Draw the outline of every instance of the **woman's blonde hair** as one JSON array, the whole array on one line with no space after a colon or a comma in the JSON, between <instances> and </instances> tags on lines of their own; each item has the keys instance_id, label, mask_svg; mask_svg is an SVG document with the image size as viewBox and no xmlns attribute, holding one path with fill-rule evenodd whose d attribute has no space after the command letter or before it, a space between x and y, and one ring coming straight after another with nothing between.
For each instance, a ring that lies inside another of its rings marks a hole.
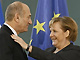
<instances>
[{"instance_id":1,"label":"woman's blonde hair","mask_svg":"<svg viewBox=\"0 0 80 60\"><path fill-rule=\"evenodd\" d=\"M51 27L53 23L54 24L56 22L60 22L61 26L61 28L65 33L68 29L69 31L70 32L68 37L67 37L69 40L74 42L76 40L78 33L78 27L76 22L70 17L59 17L52 19L49 23L49 27Z\"/></svg>"}]
</instances>

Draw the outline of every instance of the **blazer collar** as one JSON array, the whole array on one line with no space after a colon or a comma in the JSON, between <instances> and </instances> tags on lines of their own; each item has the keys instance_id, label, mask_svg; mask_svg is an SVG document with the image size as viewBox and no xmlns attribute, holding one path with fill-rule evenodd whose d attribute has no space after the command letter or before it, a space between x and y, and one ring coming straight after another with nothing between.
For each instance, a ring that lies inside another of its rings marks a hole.
<instances>
[{"instance_id":1,"label":"blazer collar","mask_svg":"<svg viewBox=\"0 0 80 60\"><path fill-rule=\"evenodd\" d=\"M3 24L3 27L2 25L1 29L6 31L6 32L10 33L10 35L14 34L9 27Z\"/></svg>"}]
</instances>

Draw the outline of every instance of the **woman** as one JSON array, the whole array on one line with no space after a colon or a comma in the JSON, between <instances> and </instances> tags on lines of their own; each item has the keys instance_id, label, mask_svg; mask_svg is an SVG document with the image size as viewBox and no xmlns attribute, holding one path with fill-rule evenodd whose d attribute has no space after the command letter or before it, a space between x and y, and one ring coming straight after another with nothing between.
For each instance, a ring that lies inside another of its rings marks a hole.
<instances>
[{"instance_id":1,"label":"woman","mask_svg":"<svg viewBox=\"0 0 80 60\"><path fill-rule=\"evenodd\" d=\"M56 47L49 48L45 51L44 51L39 48L32 46L27 46L29 45L25 43L20 37L13 35L10 36L14 39L14 41L18 43L25 49L27 50L25 51L29 51L29 56L30 56L38 60L77 60L75 59L80 60L80 47L72 44L72 43L69 42L72 41L74 42L76 40L78 32L78 28L76 23L72 18L68 17L60 17L52 19L49 23L50 31L51 31L50 36L50 37L52 41L52 45Z\"/></svg>"}]
</instances>

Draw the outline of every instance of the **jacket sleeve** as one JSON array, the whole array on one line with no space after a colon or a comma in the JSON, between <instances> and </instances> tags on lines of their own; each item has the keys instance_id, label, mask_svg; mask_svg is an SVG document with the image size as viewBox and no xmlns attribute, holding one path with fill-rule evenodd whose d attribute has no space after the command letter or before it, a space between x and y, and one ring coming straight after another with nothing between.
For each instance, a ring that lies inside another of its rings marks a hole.
<instances>
[{"instance_id":1,"label":"jacket sleeve","mask_svg":"<svg viewBox=\"0 0 80 60\"><path fill-rule=\"evenodd\" d=\"M29 57L30 56L38 60L63 60L61 57L56 54L44 51L39 48L32 46L32 51L33 52L29 53Z\"/></svg>"}]
</instances>

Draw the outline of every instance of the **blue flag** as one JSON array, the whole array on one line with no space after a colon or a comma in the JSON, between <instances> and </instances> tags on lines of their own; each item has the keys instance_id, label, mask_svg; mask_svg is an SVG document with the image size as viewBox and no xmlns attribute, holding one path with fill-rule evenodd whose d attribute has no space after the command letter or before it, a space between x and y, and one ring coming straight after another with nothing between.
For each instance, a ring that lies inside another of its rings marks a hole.
<instances>
[{"instance_id":1,"label":"blue flag","mask_svg":"<svg viewBox=\"0 0 80 60\"><path fill-rule=\"evenodd\" d=\"M4 22L3 12L2 11L1 0L0 1L0 28Z\"/></svg>"},{"instance_id":2,"label":"blue flag","mask_svg":"<svg viewBox=\"0 0 80 60\"><path fill-rule=\"evenodd\" d=\"M36 11L36 15L34 21L33 29L32 32L31 41L30 42L32 46L35 46L42 49L43 50L48 49L46 48L52 47L52 45L51 40L49 34L50 36L49 22L52 18L65 16L69 16L68 11L66 0L38 0L37 10ZM29 57L29 60L35 60L33 58ZM31 42L32 40L32 44Z\"/></svg>"}]
</instances>

